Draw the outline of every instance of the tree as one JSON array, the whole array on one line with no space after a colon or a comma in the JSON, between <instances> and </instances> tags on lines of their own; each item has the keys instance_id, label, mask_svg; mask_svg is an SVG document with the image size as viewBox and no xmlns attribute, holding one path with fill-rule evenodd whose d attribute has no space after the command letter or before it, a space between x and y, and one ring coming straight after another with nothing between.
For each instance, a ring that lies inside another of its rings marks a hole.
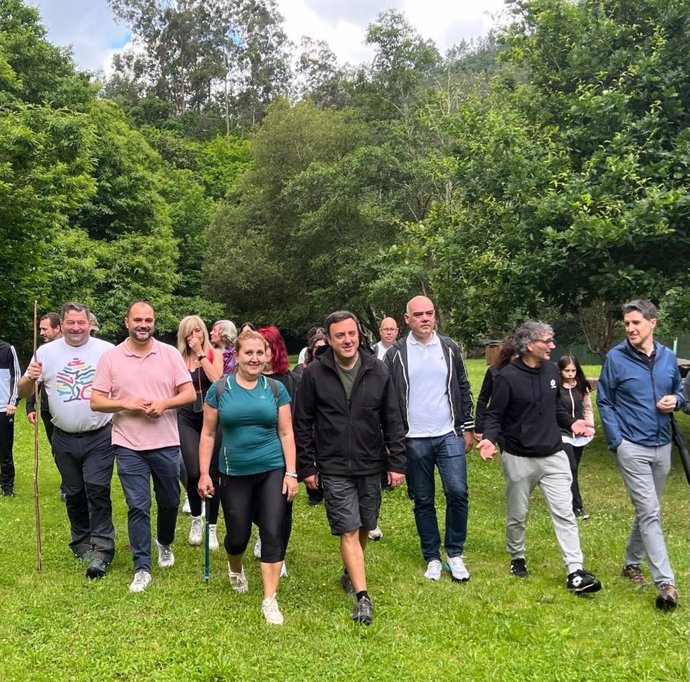
<instances>
[{"instance_id":1,"label":"tree","mask_svg":"<svg viewBox=\"0 0 690 682\"><path fill-rule=\"evenodd\" d=\"M512 3L516 22L503 37L508 50L500 56L528 75L526 80L505 78L498 73L488 94L480 91L443 120L451 132L456 169L451 202L435 205L418 233L418 248L435 262L430 279L459 333L468 341L492 334L516 315L535 314L543 304L566 312L599 311L599 338L592 339L593 347L604 353L621 301L643 294L657 300L686 280L690 249L690 227L688 223L688 99L690 91L688 56L683 36L687 34L690 3L647 0L636 4L590 0L574 3L551 0L530 0Z\"/></svg>"}]
</instances>

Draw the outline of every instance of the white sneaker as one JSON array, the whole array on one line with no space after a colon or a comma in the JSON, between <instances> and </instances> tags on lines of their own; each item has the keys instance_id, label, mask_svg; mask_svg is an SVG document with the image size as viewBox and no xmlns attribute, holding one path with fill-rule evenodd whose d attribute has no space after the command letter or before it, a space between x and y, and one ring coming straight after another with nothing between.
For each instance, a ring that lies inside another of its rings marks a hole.
<instances>
[{"instance_id":1,"label":"white sneaker","mask_svg":"<svg viewBox=\"0 0 690 682\"><path fill-rule=\"evenodd\" d=\"M431 580L439 581L441 577L442 573L442 567L441 560L433 559L428 562L426 572L424 573L424 577Z\"/></svg>"},{"instance_id":2,"label":"white sneaker","mask_svg":"<svg viewBox=\"0 0 690 682\"><path fill-rule=\"evenodd\" d=\"M461 556L447 557L447 566L453 580L459 582L464 582L470 580L470 575L464 563L464 558Z\"/></svg>"},{"instance_id":3,"label":"white sneaker","mask_svg":"<svg viewBox=\"0 0 690 682\"><path fill-rule=\"evenodd\" d=\"M261 540L260 538L256 541L253 552L255 558L260 559L261 557Z\"/></svg>"},{"instance_id":4,"label":"white sneaker","mask_svg":"<svg viewBox=\"0 0 690 682\"><path fill-rule=\"evenodd\" d=\"M379 541L383 536L381 529L377 526L376 528L368 532L368 536L369 540L375 541Z\"/></svg>"},{"instance_id":5,"label":"white sneaker","mask_svg":"<svg viewBox=\"0 0 690 682\"><path fill-rule=\"evenodd\" d=\"M288 574L285 561L283 561L281 566L280 575L281 579L283 577L287 577Z\"/></svg>"},{"instance_id":6,"label":"white sneaker","mask_svg":"<svg viewBox=\"0 0 690 682\"><path fill-rule=\"evenodd\" d=\"M211 550L219 550L219 543L217 537L217 528L216 524L209 524L208 528L209 548Z\"/></svg>"},{"instance_id":7,"label":"white sneaker","mask_svg":"<svg viewBox=\"0 0 690 682\"><path fill-rule=\"evenodd\" d=\"M175 558L172 550L171 545L163 545L156 539L155 543L158 553L158 565L162 568L168 568L173 566L175 562Z\"/></svg>"},{"instance_id":8,"label":"white sneaker","mask_svg":"<svg viewBox=\"0 0 690 682\"><path fill-rule=\"evenodd\" d=\"M152 577L150 572L144 569L141 569L135 572L134 578L129 588L131 593L137 593L145 591L152 581Z\"/></svg>"},{"instance_id":9,"label":"white sneaker","mask_svg":"<svg viewBox=\"0 0 690 682\"><path fill-rule=\"evenodd\" d=\"M284 621L282 613L280 611L275 595L273 596L264 598L262 604L262 611L266 621L268 624L282 625Z\"/></svg>"},{"instance_id":10,"label":"white sneaker","mask_svg":"<svg viewBox=\"0 0 690 682\"><path fill-rule=\"evenodd\" d=\"M191 514L191 510L189 501L188 496L186 493L185 496L184 502L182 508L182 513Z\"/></svg>"},{"instance_id":11,"label":"white sneaker","mask_svg":"<svg viewBox=\"0 0 690 682\"><path fill-rule=\"evenodd\" d=\"M203 533L202 516L191 516L191 526L190 531L188 537L188 543L193 546L200 546L203 541Z\"/></svg>"},{"instance_id":12,"label":"white sneaker","mask_svg":"<svg viewBox=\"0 0 690 682\"><path fill-rule=\"evenodd\" d=\"M230 564L228 561L228 572L231 588L235 591L239 593L246 593L248 590L248 581L246 577L243 569L238 573L233 572L230 566Z\"/></svg>"}]
</instances>

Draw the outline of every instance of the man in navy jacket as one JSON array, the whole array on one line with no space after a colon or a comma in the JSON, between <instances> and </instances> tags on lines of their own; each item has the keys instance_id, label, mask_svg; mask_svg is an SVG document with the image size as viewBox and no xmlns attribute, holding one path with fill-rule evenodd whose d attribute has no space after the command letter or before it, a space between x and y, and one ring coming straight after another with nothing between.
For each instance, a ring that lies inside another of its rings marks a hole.
<instances>
[{"instance_id":1,"label":"man in navy jacket","mask_svg":"<svg viewBox=\"0 0 690 682\"><path fill-rule=\"evenodd\" d=\"M682 384L675 354L671 350L655 341L653 335L658 316L655 307L649 300L637 299L623 305L624 321L627 340L612 349L606 357L598 385L598 406L609 448L615 453L618 465L635 511L635 517L627 546L623 575L642 588L648 584L641 570L641 563L646 554L651 575L658 590L656 600L657 609L674 609L678 603L678 595L664 540L661 524L659 499L670 468L671 452L671 413L682 408L684 404Z\"/></svg>"}]
</instances>

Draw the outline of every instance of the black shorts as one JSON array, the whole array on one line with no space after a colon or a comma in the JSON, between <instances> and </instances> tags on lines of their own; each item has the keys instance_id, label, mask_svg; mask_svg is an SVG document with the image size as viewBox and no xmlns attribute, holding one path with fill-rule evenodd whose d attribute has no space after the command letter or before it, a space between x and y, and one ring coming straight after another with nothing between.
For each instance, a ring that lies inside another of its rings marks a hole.
<instances>
[{"instance_id":1,"label":"black shorts","mask_svg":"<svg viewBox=\"0 0 690 682\"><path fill-rule=\"evenodd\" d=\"M381 500L381 478L380 474L365 476L352 476L320 475L328 521L333 535L339 535L359 529L372 530L377 527Z\"/></svg>"}]
</instances>

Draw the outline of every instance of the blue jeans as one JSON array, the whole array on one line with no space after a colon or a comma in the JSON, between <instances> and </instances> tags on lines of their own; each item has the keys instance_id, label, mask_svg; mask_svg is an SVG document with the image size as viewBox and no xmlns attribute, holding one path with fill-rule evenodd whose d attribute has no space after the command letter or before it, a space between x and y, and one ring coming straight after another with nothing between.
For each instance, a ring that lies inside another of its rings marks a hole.
<instances>
[{"instance_id":1,"label":"blue jeans","mask_svg":"<svg viewBox=\"0 0 690 682\"><path fill-rule=\"evenodd\" d=\"M133 556L135 572L142 569L151 571L151 526L150 519L151 497L150 482L152 477L158 510L157 519L157 540L164 545L170 545L174 539L180 495L179 477L180 473L180 447L168 447L144 451L136 451L120 446L115 446L115 451L118 473L128 507L128 533Z\"/></svg>"},{"instance_id":2,"label":"blue jeans","mask_svg":"<svg viewBox=\"0 0 690 682\"><path fill-rule=\"evenodd\" d=\"M435 466L438 467L446 502L445 549L449 557L461 556L467 535L468 501L467 468L463 440L452 432L442 436L423 438L407 438L406 443L407 465L407 479L413 496L415 521L420 540L421 550L425 560L440 559L440 537L435 506Z\"/></svg>"}]
</instances>

